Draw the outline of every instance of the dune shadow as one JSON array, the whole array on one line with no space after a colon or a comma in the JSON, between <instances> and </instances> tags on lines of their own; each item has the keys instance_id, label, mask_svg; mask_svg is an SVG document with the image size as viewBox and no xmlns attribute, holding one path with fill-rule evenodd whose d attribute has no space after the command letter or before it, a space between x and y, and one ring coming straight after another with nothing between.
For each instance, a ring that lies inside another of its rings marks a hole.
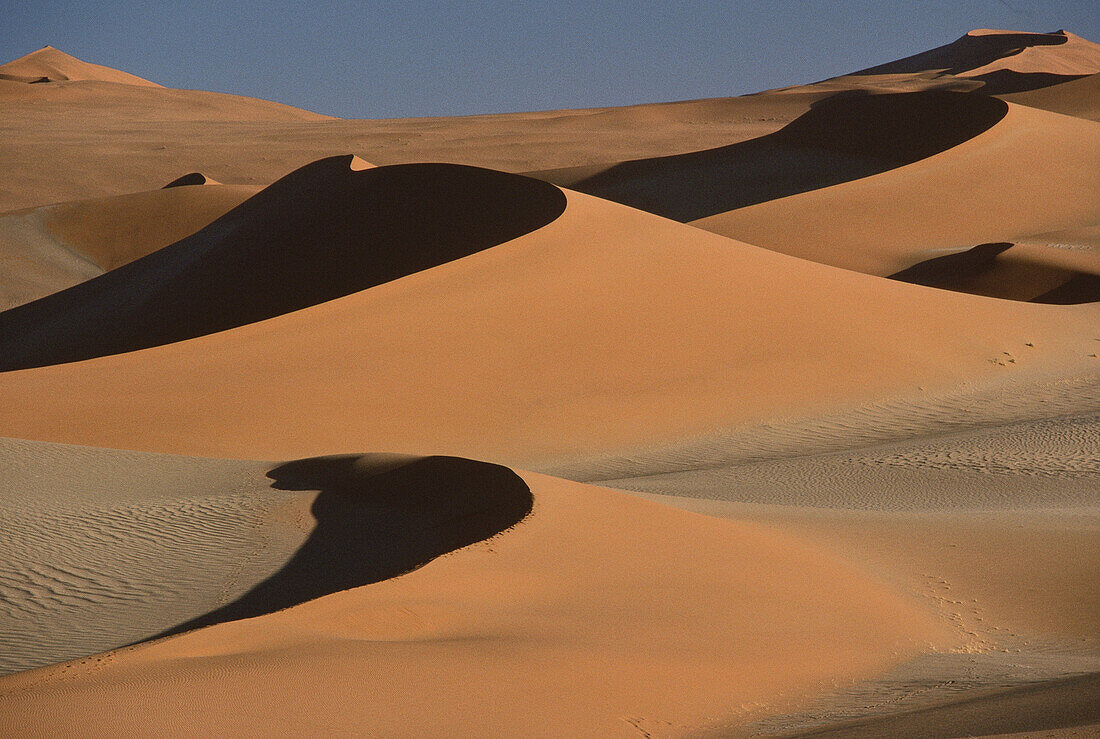
<instances>
[{"instance_id":1,"label":"dune shadow","mask_svg":"<svg viewBox=\"0 0 1100 739\"><path fill-rule=\"evenodd\" d=\"M532 511L533 499L529 487L515 472L503 466L454 457L399 458L392 455L353 455L304 459L280 465L269 472L273 489L318 492L310 510L317 523L308 538L280 570L232 602L149 638L156 639L210 625L263 615L340 591L386 580L415 570L438 556L489 538L519 523Z\"/></svg>"},{"instance_id":2,"label":"dune shadow","mask_svg":"<svg viewBox=\"0 0 1100 739\"><path fill-rule=\"evenodd\" d=\"M1069 41L1063 30L1053 33L1003 33L967 34L949 44L908 57L855 72L859 75L919 73L930 70L942 70L949 75L958 75L1021 53L1030 47L1063 45Z\"/></svg>"},{"instance_id":3,"label":"dune shadow","mask_svg":"<svg viewBox=\"0 0 1100 739\"><path fill-rule=\"evenodd\" d=\"M1088 729L1100 720L1100 672L1078 675L988 691L977 695L965 696L942 704L863 719L858 719L783 735L789 737L844 737L848 739L867 737L899 736L952 737L1036 734L1080 727L1084 733L1066 736L1088 735Z\"/></svg>"},{"instance_id":4,"label":"dune shadow","mask_svg":"<svg viewBox=\"0 0 1100 739\"><path fill-rule=\"evenodd\" d=\"M354 156L321 159L289 174L190 237L72 288L0 313L0 370L21 369L128 352L226 330L325 302L452 261L509 241L549 224L564 212L567 198L558 187L530 178L482 168L448 164L414 164L358 169Z\"/></svg>"},{"instance_id":5,"label":"dune shadow","mask_svg":"<svg viewBox=\"0 0 1100 739\"><path fill-rule=\"evenodd\" d=\"M538 174L545 179L590 194L683 222L691 221L763 202L873 175L929 157L963 142L994 126L1008 111L1007 103L984 96L938 90L868 96L862 90L838 94L812 104L810 110L777 132L753 140L702 151L624 162L581 180L568 179L568 170Z\"/></svg>"},{"instance_id":6,"label":"dune shadow","mask_svg":"<svg viewBox=\"0 0 1100 739\"><path fill-rule=\"evenodd\" d=\"M1089 74L1069 75L1040 72L1027 73L1010 70L998 70L980 75L975 75L968 78L981 81L983 85L980 92L990 95L998 95L1025 92L1049 87L1089 76Z\"/></svg>"},{"instance_id":7,"label":"dune shadow","mask_svg":"<svg viewBox=\"0 0 1100 739\"><path fill-rule=\"evenodd\" d=\"M204 185L208 183L208 178L200 172L192 172L181 176L165 185L161 189L166 189L183 186Z\"/></svg>"},{"instance_id":8,"label":"dune shadow","mask_svg":"<svg viewBox=\"0 0 1100 739\"><path fill-rule=\"evenodd\" d=\"M1048 304L1080 304L1100 301L1100 276L1072 271L1036 262L1017 262L1002 264L998 259L1015 245L1010 242L994 242L977 245L967 250L925 260L888 276L889 279L959 292ZM1033 286L1055 284L1053 288L1040 290Z\"/></svg>"}]
</instances>

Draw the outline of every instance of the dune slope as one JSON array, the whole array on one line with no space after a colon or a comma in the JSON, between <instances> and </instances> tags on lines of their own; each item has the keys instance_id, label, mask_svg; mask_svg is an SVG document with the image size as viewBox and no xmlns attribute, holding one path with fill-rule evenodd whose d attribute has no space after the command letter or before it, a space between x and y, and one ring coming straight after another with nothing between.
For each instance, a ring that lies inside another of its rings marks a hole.
<instances>
[{"instance_id":1,"label":"dune slope","mask_svg":"<svg viewBox=\"0 0 1100 739\"><path fill-rule=\"evenodd\" d=\"M107 67L82 61L48 45L42 48L13 61L0 65L0 80L40 84L67 81L87 81L106 82L157 88L162 86L131 74Z\"/></svg>"},{"instance_id":2,"label":"dune slope","mask_svg":"<svg viewBox=\"0 0 1100 739\"><path fill-rule=\"evenodd\" d=\"M338 157L317 162L290 174L185 240L68 290L0 314L0 369L10 370L126 352L224 330L336 298L506 242L549 223L565 209L565 197L556 187L518 176L456 165L405 165L374 169L354 157Z\"/></svg>"},{"instance_id":3,"label":"dune slope","mask_svg":"<svg viewBox=\"0 0 1100 739\"><path fill-rule=\"evenodd\" d=\"M337 487L390 511L389 543L397 548L439 545L432 522L472 530L463 510L464 500L535 501L530 516L492 539L460 548L407 574L336 593L258 618L222 623L178 636L0 679L0 726L5 733L70 733L78 728L105 734L172 731L186 705L190 733L247 733L277 725L283 731L314 733L335 723L369 733L537 733L630 736L640 731L681 731L721 717L741 722L827 686L878 670L931 645L951 646L956 638L923 609L842 560L759 526L701 517L611 491L524 473L522 479L493 465L456 461L439 464L386 492L381 480L422 463L414 461L375 476L348 470L345 459L336 471ZM332 468L315 460L268 473L294 489L330 491ZM157 486L157 470L181 462L161 457L130 457L116 473ZM177 578L193 567L225 573L235 567L234 557L211 552L203 559L177 565ZM346 519L316 563L332 568L341 547L357 534ZM169 555L180 542L150 526L146 546ZM96 520L87 510L66 520L75 535ZM452 544L462 546L498 531L507 518ZM215 518L230 537L246 523ZM94 463L119 454L78 452ZM512 485L517 480L524 496L494 489ZM211 480L240 468L213 461L222 468ZM64 458L68 448L35 451ZM183 462L194 472L209 463ZM135 564L132 552L121 563Z\"/></svg>"},{"instance_id":4,"label":"dune slope","mask_svg":"<svg viewBox=\"0 0 1100 739\"><path fill-rule=\"evenodd\" d=\"M1020 241L1039 233L1093 225L1100 216L1100 123L1010 104L1006 117L984 132L942 153L880 174L731 211L694 221L693 225L771 249L836 266L887 276L921 261L953 251L962 251L983 243ZM1040 180L1043 187L1030 186Z\"/></svg>"},{"instance_id":5,"label":"dune slope","mask_svg":"<svg viewBox=\"0 0 1100 739\"><path fill-rule=\"evenodd\" d=\"M65 289L148 254L196 232L258 191L254 186L221 186L217 187L183 187L62 203L0 214L0 310L5 310Z\"/></svg>"},{"instance_id":6,"label":"dune slope","mask_svg":"<svg viewBox=\"0 0 1100 739\"><path fill-rule=\"evenodd\" d=\"M191 340L77 363L0 374L0 432L8 436L211 456L285 458L354 451L354 445L532 464L568 456L639 446L782 416L798 416L903 393L931 393L1013 377L1062 376L1095 368L1094 307L1016 304L930 289L841 270L753 247L590 196L569 192L566 211L550 224L492 249L313 307ZM1016 357L1010 369L1002 360L1006 351Z\"/></svg>"}]
</instances>

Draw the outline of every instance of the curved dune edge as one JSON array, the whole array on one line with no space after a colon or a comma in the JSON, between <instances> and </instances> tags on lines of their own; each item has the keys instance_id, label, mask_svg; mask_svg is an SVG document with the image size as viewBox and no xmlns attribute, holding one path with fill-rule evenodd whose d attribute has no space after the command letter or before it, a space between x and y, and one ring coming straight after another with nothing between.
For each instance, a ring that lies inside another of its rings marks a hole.
<instances>
[{"instance_id":1,"label":"curved dune edge","mask_svg":"<svg viewBox=\"0 0 1100 739\"><path fill-rule=\"evenodd\" d=\"M571 189L618 202L679 221L692 221L763 202L870 176L942 153L997 125L1009 111L1006 103L984 96L937 90L905 93L866 95L837 95L812 103L811 109L773 134L736 144L703 151L603 165L534 172L528 174Z\"/></svg>"},{"instance_id":2,"label":"curved dune edge","mask_svg":"<svg viewBox=\"0 0 1100 739\"><path fill-rule=\"evenodd\" d=\"M533 513L514 529L486 543L464 548L402 577L343 592L262 617L217 625L170 639L0 679L4 731L64 732L79 724L106 733L168 730L184 717L194 733L307 732L342 724L369 733L473 731L488 734L558 732L627 737L647 728L663 732L687 729L723 716L744 720L776 699L808 694L823 684L876 672L919 650L954 643L949 630L909 602L837 559L763 527L692 515L615 492L523 472L535 500ZM302 674L311 676L304 696Z\"/></svg>"},{"instance_id":3,"label":"curved dune edge","mask_svg":"<svg viewBox=\"0 0 1100 739\"><path fill-rule=\"evenodd\" d=\"M0 314L0 369L19 369L122 353L197 337L299 310L476 253L543 227L562 214L566 198L557 187L535 180L492 170L445 164L414 164L375 168L357 157L350 155L319 160L287 175L193 235L99 277L43 299Z\"/></svg>"},{"instance_id":4,"label":"curved dune edge","mask_svg":"<svg viewBox=\"0 0 1100 739\"><path fill-rule=\"evenodd\" d=\"M1010 104L1008 115L992 128L949 150L914 163L864 178L692 221L694 226L798 257L876 275L890 275L949 249L961 251L982 243L1020 241L1034 234L1092 225L1100 216L1100 193L1095 172L1100 171L1100 123ZM1020 187L1022 182L1043 181L1043 188Z\"/></svg>"},{"instance_id":5,"label":"curved dune edge","mask_svg":"<svg viewBox=\"0 0 1100 739\"><path fill-rule=\"evenodd\" d=\"M207 176L200 172L191 172L180 177L164 185L164 189L183 186L206 185L216 185L223 184Z\"/></svg>"},{"instance_id":6,"label":"curved dune edge","mask_svg":"<svg viewBox=\"0 0 1100 739\"><path fill-rule=\"evenodd\" d=\"M0 311L22 305L71 287L177 241L199 230L257 192L259 187L224 185L217 187L183 187L61 203L0 214Z\"/></svg>"},{"instance_id":7,"label":"curved dune edge","mask_svg":"<svg viewBox=\"0 0 1100 739\"><path fill-rule=\"evenodd\" d=\"M300 311L184 342L89 361L0 374L0 435L70 443L235 458L293 458L355 451L356 445L470 457L527 466L676 439L784 416L796 417L902 394L915 395L998 382L1007 373L1018 379L1088 372L1096 368L1093 306L1044 306L993 300L884 280L773 253L588 196L568 192L568 207L557 220L506 245Z\"/></svg>"},{"instance_id":8,"label":"curved dune edge","mask_svg":"<svg viewBox=\"0 0 1100 739\"><path fill-rule=\"evenodd\" d=\"M107 67L82 61L49 45L13 61L0 65L0 79L32 83L41 83L75 81L107 82L146 87L161 88L160 85L131 74Z\"/></svg>"},{"instance_id":9,"label":"curved dune edge","mask_svg":"<svg viewBox=\"0 0 1100 739\"><path fill-rule=\"evenodd\" d=\"M0 461L5 471L0 497L0 537L5 541L0 567L0 674L44 666L218 623L256 617L334 593L399 576L451 551L494 537L521 521L532 509L528 486L509 468L465 459L372 454L311 458L281 464L144 454L0 438Z\"/></svg>"},{"instance_id":10,"label":"curved dune edge","mask_svg":"<svg viewBox=\"0 0 1100 739\"><path fill-rule=\"evenodd\" d=\"M84 200L45 206L36 210L42 213L45 230L51 237L93 261L106 272L143 257L195 233L227 213L258 192L260 188L246 185L220 185L216 187L181 187Z\"/></svg>"}]
</instances>

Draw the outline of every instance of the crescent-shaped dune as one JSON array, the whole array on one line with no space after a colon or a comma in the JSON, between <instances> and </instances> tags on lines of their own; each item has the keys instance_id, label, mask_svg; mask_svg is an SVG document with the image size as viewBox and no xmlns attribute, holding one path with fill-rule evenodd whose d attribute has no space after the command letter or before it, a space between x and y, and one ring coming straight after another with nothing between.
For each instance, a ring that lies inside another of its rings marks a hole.
<instances>
[{"instance_id":1,"label":"crescent-shaped dune","mask_svg":"<svg viewBox=\"0 0 1100 739\"><path fill-rule=\"evenodd\" d=\"M355 451L353 446L461 456L528 465L573 454L641 445L775 417L837 407L902 393L1000 381L1005 352L1012 352L1014 377L1084 372L1095 366L1091 334L1097 312L1093 306L1046 306L1012 303L912 286L777 254L590 196L569 192L564 213L546 226L480 253L295 312L186 341L110 357L0 374L0 435L211 456L286 458Z\"/></svg>"},{"instance_id":2,"label":"crescent-shaped dune","mask_svg":"<svg viewBox=\"0 0 1100 739\"><path fill-rule=\"evenodd\" d=\"M80 464L119 487L84 500L63 490L48 512L15 493L1 502L31 519L71 528L70 550L25 545L49 527L17 527L13 557L39 597L18 602L41 607L0 621L22 635L46 633L44 650L70 637L92 643L74 618L83 602L101 631L133 634L137 623L179 612L175 591L197 604L224 584L233 595L264 570L231 555L252 537L301 536L286 512L311 505L317 519L305 544L259 587L284 598L288 587L313 589L388 562L420 564L441 551L462 547L416 570L255 618L222 622L168 639L0 678L0 732L71 734L92 714L97 733L171 733L187 705L188 733L320 732L334 719L367 734L513 733L630 736L647 727L663 732L706 724L738 707L741 720L830 685L887 668L919 650L956 645L958 638L914 600L835 555L763 526L703 517L607 490L465 460L388 460L313 460L279 466L267 473L285 501L264 507L263 465L23 444L17 446L23 485L66 464ZM198 488L190 497L208 516L170 516L173 467ZM79 535L112 521L94 552ZM245 502L244 515L231 516L233 496ZM76 634L49 633L50 624L67 624ZM135 540L142 542L143 558L127 550ZM96 566L80 561L82 541ZM269 559L286 546L259 549ZM125 510L110 499L130 498Z\"/></svg>"},{"instance_id":3,"label":"crescent-shaped dune","mask_svg":"<svg viewBox=\"0 0 1100 739\"><path fill-rule=\"evenodd\" d=\"M812 109L773 134L737 144L686 154L638 160L597 167L570 168L528 173L532 176L680 221L693 221L747 206L872 175L932 156L978 135L997 124L1008 112L1007 104L992 98L955 92L927 91L914 93L833 96L812 104Z\"/></svg>"},{"instance_id":4,"label":"crescent-shaped dune","mask_svg":"<svg viewBox=\"0 0 1100 739\"><path fill-rule=\"evenodd\" d=\"M1039 233L1091 226L1100 220L1100 123L1011 104L1007 113L996 125L957 146L919 161L871 176L715 215L692 222L694 226L799 257L876 275L888 275L949 251L962 251L983 243L1020 241ZM859 214L873 211L876 218L860 220Z\"/></svg>"},{"instance_id":5,"label":"crescent-shaped dune","mask_svg":"<svg viewBox=\"0 0 1100 739\"><path fill-rule=\"evenodd\" d=\"M358 291L515 239L554 220L565 208L565 197L558 188L535 180L489 170L453 165L418 164L371 168L356 157L347 156L321 160L289 174L187 239L70 289L0 314L0 369L17 369L127 352L225 330L300 309Z\"/></svg>"}]
</instances>

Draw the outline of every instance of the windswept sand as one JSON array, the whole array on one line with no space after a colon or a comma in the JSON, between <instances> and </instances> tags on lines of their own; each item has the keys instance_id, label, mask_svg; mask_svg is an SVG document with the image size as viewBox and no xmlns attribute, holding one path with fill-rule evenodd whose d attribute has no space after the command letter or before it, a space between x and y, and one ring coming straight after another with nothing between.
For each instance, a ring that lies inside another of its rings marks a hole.
<instances>
[{"instance_id":1,"label":"windswept sand","mask_svg":"<svg viewBox=\"0 0 1100 739\"><path fill-rule=\"evenodd\" d=\"M0 433L7 436L206 456L284 458L372 449L448 454L525 465L669 440L781 415L804 415L896 394L991 381L1005 376L1005 351L1014 359L1009 373L1037 376L1094 370L1096 306L1046 306L1000 301L886 281L770 252L588 196L568 192L565 211L549 224L507 243L355 294L235 329L128 354L0 374ZM34 304L0 315L9 356L51 350L50 328L20 334L21 317L36 310Z\"/></svg>"},{"instance_id":2,"label":"windswept sand","mask_svg":"<svg viewBox=\"0 0 1100 739\"><path fill-rule=\"evenodd\" d=\"M102 733L174 731L186 706L188 733L252 733L261 725L289 732L317 732L337 722L370 733L560 733L632 736L641 730L685 730L734 706L761 707L776 696L793 697L823 682L843 681L891 664L930 643L950 644L952 637L918 608L838 559L757 525L723 522L683 513L621 494L534 475L524 475L534 495L534 511L514 529L482 544L452 553L402 577L340 593L260 618L226 623L164 641L0 679L5 731L68 734L92 717Z\"/></svg>"},{"instance_id":3,"label":"windswept sand","mask_svg":"<svg viewBox=\"0 0 1100 739\"><path fill-rule=\"evenodd\" d=\"M1099 46L1073 35L978 30L932 51L827 81L736 98L444 119L342 121L266 101L162 87L46 48L0 68L0 310L0 359L0 674L0 733L15 735L358 733L393 735L890 735L1090 732L1098 723L1100 567L1100 129L1095 117Z\"/></svg>"}]
</instances>

